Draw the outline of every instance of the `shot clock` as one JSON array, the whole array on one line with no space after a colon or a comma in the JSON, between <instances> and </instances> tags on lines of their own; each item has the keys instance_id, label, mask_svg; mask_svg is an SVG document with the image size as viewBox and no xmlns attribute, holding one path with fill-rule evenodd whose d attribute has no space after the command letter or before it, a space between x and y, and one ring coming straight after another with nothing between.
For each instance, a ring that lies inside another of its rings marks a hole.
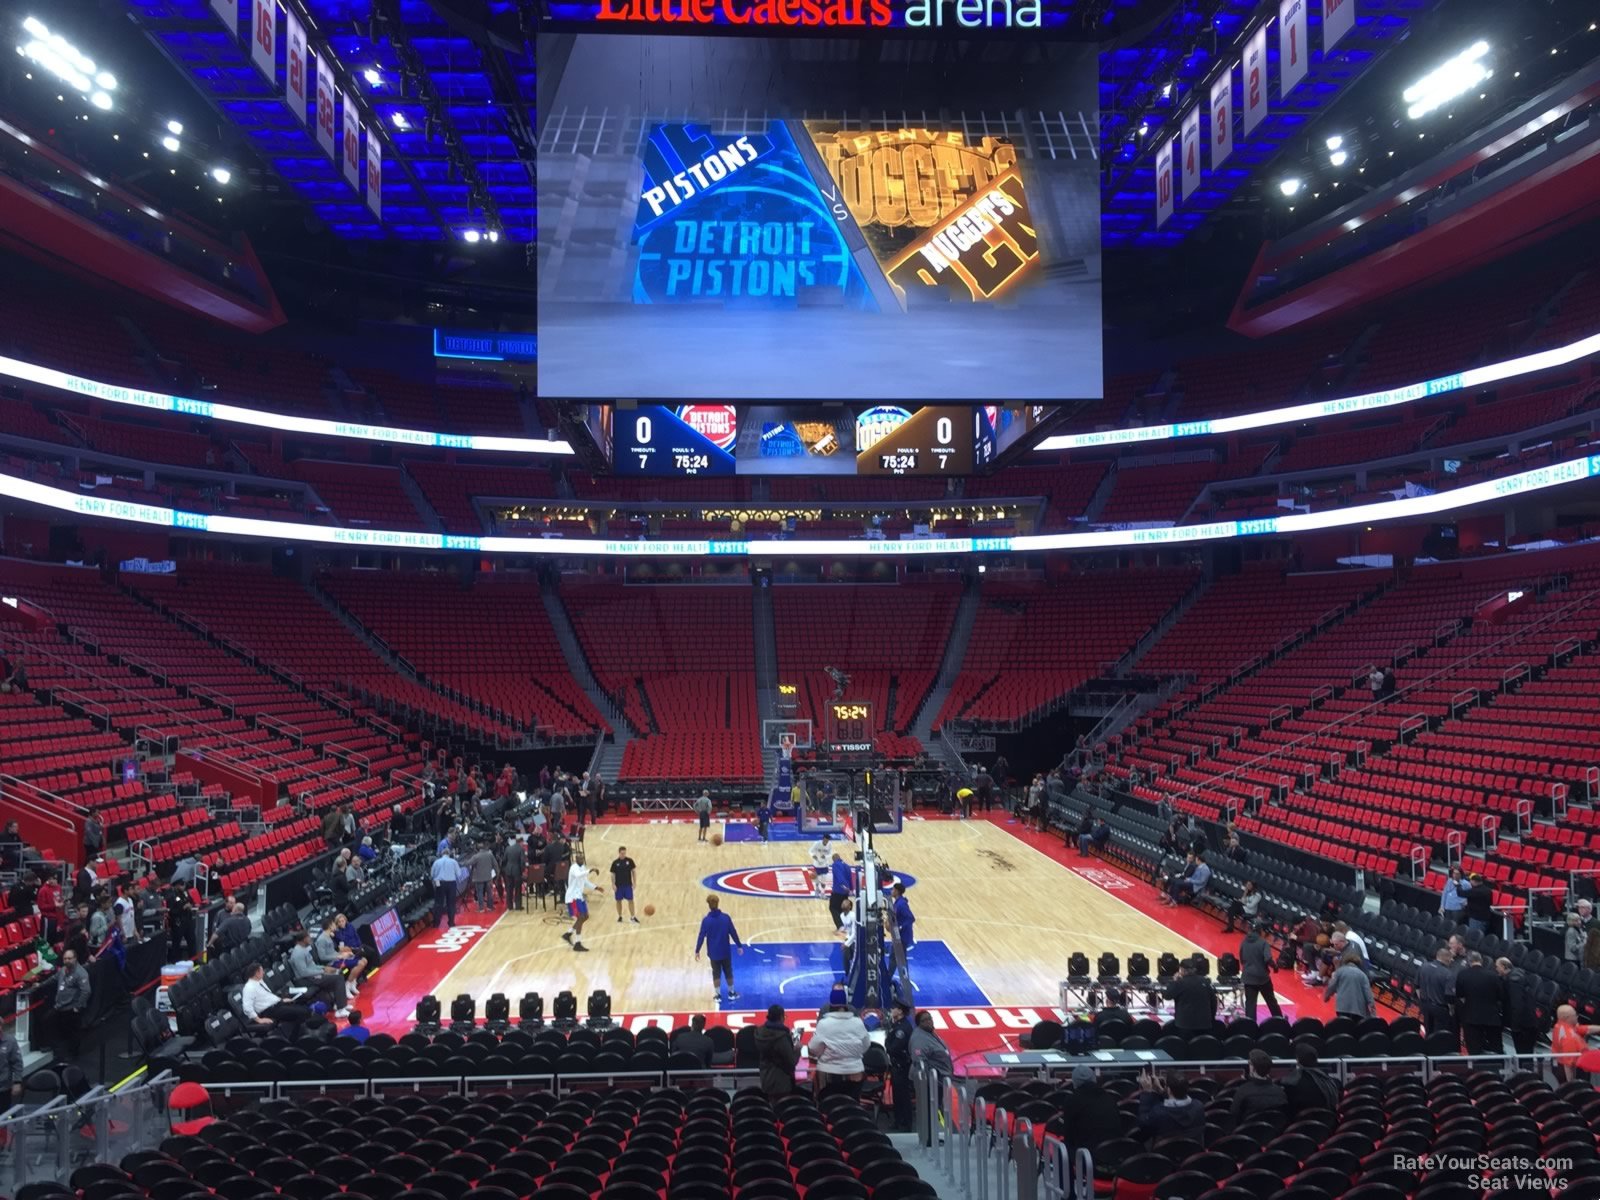
<instances>
[{"instance_id":1,"label":"shot clock","mask_svg":"<svg viewBox=\"0 0 1600 1200\"><path fill-rule=\"evenodd\" d=\"M828 705L828 740L831 747L836 753L862 753L871 751L874 741L875 729L872 704L860 701L830 701Z\"/></svg>"}]
</instances>

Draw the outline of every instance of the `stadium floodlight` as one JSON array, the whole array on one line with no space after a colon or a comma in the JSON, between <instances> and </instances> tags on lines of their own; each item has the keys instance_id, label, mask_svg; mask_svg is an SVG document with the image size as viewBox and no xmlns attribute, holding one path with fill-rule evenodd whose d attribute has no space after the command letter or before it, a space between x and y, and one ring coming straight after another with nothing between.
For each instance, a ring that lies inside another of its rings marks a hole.
<instances>
[{"instance_id":1,"label":"stadium floodlight","mask_svg":"<svg viewBox=\"0 0 1600 1200\"><path fill-rule=\"evenodd\" d=\"M404 112L397 110L391 114L391 120L395 128L402 131L407 131L410 127L409 121Z\"/></svg>"},{"instance_id":2,"label":"stadium floodlight","mask_svg":"<svg viewBox=\"0 0 1600 1200\"><path fill-rule=\"evenodd\" d=\"M105 91L95 91L91 97L91 102L95 107L104 111L109 111L112 107L112 99Z\"/></svg>"},{"instance_id":3,"label":"stadium floodlight","mask_svg":"<svg viewBox=\"0 0 1600 1200\"><path fill-rule=\"evenodd\" d=\"M223 166L217 166L212 169L211 176L217 183L225 185L231 181L231 171L227 168Z\"/></svg>"},{"instance_id":4,"label":"stadium floodlight","mask_svg":"<svg viewBox=\"0 0 1600 1200\"><path fill-rule=\"evenodd\" d=\"M20 52L31 61L80 93L89 94L94 86L94 78L98 71L95 63L62 35L52 32L38 18L30 16L23 23L24 29L32 38L19 46Z\"/></svg>"},{"instance_id":5,"label":"stadium floodlight","mask_svg":"<svg viewBox=\"0 0 1600 1200\"><path fill-rule=\"evenodd\" d=\"M486 235L488 240L492 243L498 242L500 235L498 230L490 229Z\"/></svg>"},{"instance_id":6,"label":"stadium floodlight","mask_svg":"<svg viewBox=\"0 0 1600 1200\"><path fill-rule=\"evenodd\" d=\"M477 229L470 228L463 231L463 238L469 243L476 243L480 241L481 235Z\"/></svg>"},{"instance_id":7,"label":"stadium floodlight","mask_svg":"<svg viewBox=\"0 0 1600 1200\"><path fill-rule=\"evenodd\" d=\"M180 148L181 144L178 138L172 136L168 136L163 138L161 143L164 148L170 152L177 152Z\"/></svg>"},{"instance_id":8,"label":"stadium floodlight","mask_svg":"<svg viewBox=\"0 0 1600 1200\"><path fill-rule=\"evenodd\" d=\"M1296 177L1289 177L1280 181L1279 188L1282 194L1287 197L1291 197L1297 194L1301 189L1302 184L1300 179Z\"/></svg>"},{"instance_id":9,"label":"stadium floodlight","mask_svg":"<svg viewBox=\"0 0 1600 1200\"><path fill-rule=\"evenodd\" d=\"M182 135L184 128L181 122L176 120L169 120L166 124L167 131L174 135Z\"/></svg>"},{"instance_id":10,"label":"stadium floodlight","mask_svg":"<svg viewBox=\"0 0 1600 1200\"><path fill-rule=\"evenodd\" d=\"M1348 160L1348 152L1341 149L1333 151L1330 155L1330 162L1335 168L1344 165Z\"/></svg>"},{"instance_id":11,"label":"stadium floodlight","mask_svg":"<svg viewBox=\"0 0 1600 1200\"><path fill-rule=\"evenodd\" d=\"M117 86L116 78L109 71L101 71L96 74L95 79L96 84L102 89L106 91L114 91Z\"/></svg>"},{"instance_id":12,"label":"stadium floodlight","mask_svg":"<svg viewBox=\"0 0 1600 1200\"><path fill-rule=\"evenodd\" d=\"M1336 151L1340 150L1343 144L1343 138L1339 135L1334 135L1326 138L1326 148L1330 151Z\"/></svg>"},{"instance_id":13,"label":"stadium floodlight","mask_svg":"<svg viewBox=\"0 0 1600 1200\"><path fill-rule=\"evenodd\" d=\"M1408 117L1418 119L1436 110L1482 83L1493 73L1483 61L1491 48L1486 41L1479 40L1456 56L1446 61L1405 90L1402 97L1408 104Z\"/></svg>"},{"instance_id":14,"label":"stadium floodlight","mask_svg":"<svg viewBox=\"0 0 1600 1200\"><path fill-rule=\"evenodd\" d=\"M363 76L369 85L375 88L381 86L382 80L382 76L376 68L371 67L364 69Z\"/></svg>"}]
</instances>

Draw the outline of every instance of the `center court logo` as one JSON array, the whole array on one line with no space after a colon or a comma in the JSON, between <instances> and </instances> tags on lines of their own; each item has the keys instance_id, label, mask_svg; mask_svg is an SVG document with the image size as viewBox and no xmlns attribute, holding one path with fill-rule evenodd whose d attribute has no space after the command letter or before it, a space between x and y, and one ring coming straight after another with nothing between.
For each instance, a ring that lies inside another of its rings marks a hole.
<instances>
[{"instance_id":1,"label":"center court logo","mask_svg":"<svg viewBox=\"0 0 1600 1200\"><path fill-rule=\"evenodd\" d=\"M785 899L815 899L816 895L811 870L798 866L770 866L721 872L707 877L703 881L703 886L722 893L743 896ZM902 882L909 888L915 885L915 878L902 872L893 872L894 881Z\"/></svg>"}]
</instances>

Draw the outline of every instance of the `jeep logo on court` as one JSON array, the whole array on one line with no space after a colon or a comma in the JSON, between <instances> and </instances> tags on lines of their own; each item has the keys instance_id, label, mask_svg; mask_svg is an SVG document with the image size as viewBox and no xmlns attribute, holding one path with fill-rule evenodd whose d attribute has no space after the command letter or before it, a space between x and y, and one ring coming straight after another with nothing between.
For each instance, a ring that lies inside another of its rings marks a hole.
<instances>
[{"instance_id":1,"label":"jeep logo on court","mask_svg":"<svg viewBox=\"0 0 1600 1200\"><path fill-rule=\"evenodd\" d=\"M714 891L743 896L786 899L811 899L816 897L811 869L796 865L750 868L722 872L706 877L702 885ZM885 888L895 881L902 882L909 888L915 884L914 877L896 870L885 884Z\"/></svg>"},{"instance_id":2,"label":"jeep logo on court","mask_svg":"<svg viewBox=\"0 0 1600 1200\"><path fill-rule=\"evenodd\" d=\"M420 949L445 954L459 953L479 935L486 932L488 927L468 924L459 924L441 933L435 940L421 944Z\"/></svg>"}]
</instances>

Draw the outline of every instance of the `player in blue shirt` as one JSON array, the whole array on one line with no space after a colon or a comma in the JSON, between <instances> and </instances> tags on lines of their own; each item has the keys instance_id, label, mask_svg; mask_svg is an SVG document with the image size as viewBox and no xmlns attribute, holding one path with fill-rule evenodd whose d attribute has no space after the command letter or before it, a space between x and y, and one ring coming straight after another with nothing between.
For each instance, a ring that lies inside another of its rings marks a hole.
<instances>
[{"instance_id":1,"label":"player in blue shirt","mask_svg":"<svg viewBox=\"0 0 1600 1200\"><path fill-rule=\"evenodd\" d=\"M915 943L913 933L915 918L906 898L906 889L904 883L896 882L893 887L894 900L893 909L899 936L905 950L909 952Z\"/></svg>"},{"instance_id":2,"label":"player in blue shirt","mask_svg":"<svg viewBox=\"0 0 1600 1200\"><path fill-rule=\"evenodd\" d=\"M852 897L854 880L851 867L843 861L841 855L836 852L833 856L831 872L830 912L837 931L842 927L842 913Z\"/></svg>"},{"instance_id":3,"label":"player in blue shirt","mask_svg":"<svg viewBox=\"0 0 1600 1200\"><path fill-rule=\"evenodd\" d=\"M695 948L695 960L699 962L702 948L707 952L713 977L714 1003L722 1003L722 978L726 978L729 1000L738 1000L738 994L734 989L734 979L731 964L732 946L738 946L742 955L743 944L730 916L720 911L720 902L717 896L711 895L706 898L709 911L702 920Z\"/></svg>"}]
</instances>

